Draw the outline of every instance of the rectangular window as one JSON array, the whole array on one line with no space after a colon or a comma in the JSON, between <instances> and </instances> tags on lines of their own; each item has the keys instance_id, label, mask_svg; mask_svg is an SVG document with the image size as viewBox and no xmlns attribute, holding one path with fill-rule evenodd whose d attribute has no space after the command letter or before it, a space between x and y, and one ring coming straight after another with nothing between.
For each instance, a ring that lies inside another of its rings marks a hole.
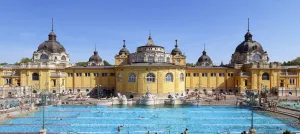
<instances>
[{"instance_id":1,"label":"rectangular window","mask_svg":"<svg viewBox=\"0 0 300 134\"><path fill-rule=\"evenodd\" d=\"M186 77L190 77L190 73L186 73Z\"/></svg>"},{"instance_id":2,"label":"rectangular window","mask_svg":"<svg viewBox=\"0 0 300 134\"><path fill-rule=\"evenodd\" d=\"M87 77L90 77L90 73L85 73L86 78Z\"/></svg>"},{"instance_id":3,"label":"rectangular window","mask_svg":"<svg viewBox=\"0 0 300 134\"><path fill-rule=\"evenodd\" d=\"M228 77L233 77L233 73L228 73Z\"/></svg>"},{"instance_id":4,"label":"rectangular window","mask_svg":"<svg viewBox=\"0 0 300 134\"><path fill-rule=\"evenodd\" d=\"M211 73L211 77L216 77L216 73Z\"/></svg>"},{"instance_id":5,"label":"rectangular window","mask_svg":"<svg viewBox=\"0 0 300 134\"><path fill-rule=\"evenodd\" d=\"M207 77L209 75L206 73L202 73L202 77Z\"/></svg>"},{"instance_id":6,"label":"rectangular window","mask_svg":"<svg viewBox=\"0 0 300 134\"><path fill-rule=\"evenodd\" d=\"M110 73L110 76L115 76L115 73Z\"/></svg>"},{"instance_id":7,"label":"rectangular window","mask_svg":"<svg viewBox=\"0 0 300 134\"><path fill-rule=\"evenodd\" d=\"M12 84L12 79L8 78L6 79L5 80L5 84Z\"/></svg>"},{"instance_id":8,"label":"rectangular window","mask_svg":"<svg viewBox=\"0 0 300 134\"><path fill-rule=\"evenodd\" d=\"M68 73L68 77L73 77L73 73Z\"/></svg>"},{"instance_id":9,"label":"rectangular window","mask_svg":"<svg viewBox=\"0 0 300 134\"><path fill-rule=\"evenodd\" d=\"M199 73L193 73L193 75L194 77L198 77L199 75Z\"/></svg>"},{"instance_id":10,"label":"rectangular window","mask_svg":"<svg viewBox=\"0 0 300 134\"><path fill-rule=\"evenodd\" d=\"M289 84L294 85L296 81L295 79L289 79Z\"/></svg>"},{"instance_id":11,"label":"rectangular window","mask_svg":"<svg viewBox=\"0 0 300 134\"><path fill-rule=\"evenodd\" d=\"M249 85L248 84L248 80L245 80L245 86Z\"/></svg>"},{"instance_id":12,"label":"rectangular window","mask_svg":"<svg viewBox=\"0 0 300 134\"><path fill-rule=\"evenodd\" d=\"M99 73L94 73L95 78L96 77L99 76Z\"/></svg>"},{"instance_id":13,"label":"rectangular window","mask_svg":"<svg viewBox=\"0 0 300 134\"><path fill-rule=\"evenodd\" d=\"M56 80L53 80L53 85L55 88L56 84Z\"/></svg>"},{"instance_id":14,"label":"rectangular window","mask_svg":"<svg viewBox=\"0 0 300 134\"><path fill-rule=\"evenodd\" d=\"M81 77L83 75L80 73L76 73L77 78L78 77Z\"/></svg>"},{"instance_id":15,"label":"rectangular window","mask_svg":"<svg viewBox=\"0 0 300 134\"><path fill-rule=\"evenodd\" d=\"M226 75L223 73L219 73L219 77L224 77Z\"/></svg>"},{"instance_id":16,"label":"rectangular window","mask_svg":"<svg viewBox=\"0 0 300 134\"><path fill-rule=\"evenodd\" d=\"M107 73L102 73L102 76L105 77L107 76Z\"/></svg>"}]
</instances>

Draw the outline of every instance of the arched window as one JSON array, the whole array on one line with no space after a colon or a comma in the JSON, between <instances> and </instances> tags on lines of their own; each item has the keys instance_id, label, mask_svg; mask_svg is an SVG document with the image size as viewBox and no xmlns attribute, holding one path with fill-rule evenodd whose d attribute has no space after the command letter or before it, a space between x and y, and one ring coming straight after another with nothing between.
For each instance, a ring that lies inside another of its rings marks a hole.
<instances>
[{"instance_id":1,"label":"arched window","mask_svg":"<svg viewBox=\"0 0 300 134\"><path fill-rule=\"evenodd\" d=\"M48 55L44 54L43 53L40 57L41 60L47 60L49 58Z\"/></svg>"},{"instance_id":2,"label":"arched window","mask_svg":"<svg viewBox=\"0 0 300 134\"><path fill-rule=\"evenodd\" d=\"M63 56L62 55L61 60L65 61L67 59L65 58L67 57Z\"/></svg>"},{"instance_id":3,"label":"arched window","mask_svg":"<svg viewBox=\"0 0 300 134\"><path fill-rule=\"evenodd\" d=\"M167 73L166 76L166 82L173 82L173 74L171 73Z\"/></svg>"},{"instance_id":4,"label":"arched window","mask_svg":"<svg viewBox=\"0 0 300 134\"><path fill-rule=\"evenodd\" d=\"M171 58L167 57L167 63L170 63L170 59Z\"/></svg>"},{"instance_id":5,"label":"arched window","mask_svg":"<svg viewBox=\"0 0 300 134\"><path fill-rule=\"evenodd\" d=\"M184 81L184 74L182 72L180 75L180 81Z\"/></svg>"},{"instance_id":6,"label":"arched window","mask_svg":"<svg viewBox=\"0 0 300 134\"><path fill-rule=\"evenodd\" d=\"M80 89L77 89L78 94L80 91Z\"/></svg>"},{"instance_id":7,"label":"arched window","mask_svg":"<svg viewBox=\"0 0 300 134\"><path fill-rule=\"evenodd\" d=\"M262 57L258 54L255 54L252 58L253 61L259 61L261 58Z\"/></svg>"},{"instance_id":8,"label":"arched window","mask_svg":"<svg viewBox=\"0 0 300 134\"><path fill-rule=\"evenodd\" d=\"M148 73L146 77L146 81L149 82L155 82L155 75L152 73Z\"/></svg>"},{"instance_id":9,"label":"arched window","mask_svg":"<svg viewBox=\"0 0 300 134\"><path fill-rule=\"evenodd\" d=\"M55 60L57 60L57 57L55 57Z\"/></svg>"},{"instance_id":10,"label":"arched window","mask_svg":"<svg viewBox=\"0 0 300 134\"><path fill-rule=\"evenodd\" d=\"M132 72L129 76L129 78L128 82L136 82L136 75L133 73Z\"/></svg>"},{"instance_id":11,"label":"arched window","mask_svg":"<svg viewBox=\"0 0 300 134\"><path fill-rule=\"evenodd\" d=\"M159 56L158 58L158 62L164 62L164 57L163 56Z\"/></svg>"},{"instance_id":12,"label":"arched window","mask_svg":"<svg viewBox=\"0 0 300 134\"><path fill-rule=\"evenodd\" d=\"M262 80L269 80L269 74L265 72L265 73L262 74Z\"/></svg>"},{"instance_id":13,"label":"arched window","mask_svg":"<svg viewBox=\"0 0 300 134\"><path fill-rule=\"evenodd\" d=\"M139 55L138 58L138 62L144 62L144 57L141 55Z\"/></svg>"},{"instance_id":14,"label":"arched window","mask_svg":"<svg viewBox=\"0 0 300 134\"><path fill-rule=\"evenodd\" d=\"M119 73L117 79L117 81L121 81L122 80L122 76L121 73Z\"/></svg>"},{"instance_id":15,"label":"arched window","mask_svg":"<svg viewBox=\"0 0 300 134\"><path fill-rule=\"evenodd\" d=\"M32 80L39 80L39 74L37 73L33 73L32 76Z\"/></svg>"},{"instance_id":16,"label":"arched window","mask_svg":"<svg viewBox=\"0 0 300 134\"><path fill-rule=\"evenodd\" d=\"M154 56L148 56L148 62L154 62Z\"/></svg>"}]
</instances>

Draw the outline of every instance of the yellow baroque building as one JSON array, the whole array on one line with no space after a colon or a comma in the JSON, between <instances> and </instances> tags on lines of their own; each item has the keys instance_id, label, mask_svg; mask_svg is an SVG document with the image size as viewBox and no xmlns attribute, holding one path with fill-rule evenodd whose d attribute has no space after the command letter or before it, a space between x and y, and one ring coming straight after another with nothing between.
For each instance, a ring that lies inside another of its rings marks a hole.
<instances>
[{"instance_id":1,"label":"yellow baroque building","mask_svg":"<svg viewBox=\"0 0 300 134\"><path fill-rule=\"evenodd\" d=\"M39 92L43 91L58 92L72 91L77 92L90 92L96 89L101 89L108 95L118 92L142 94L149 90L150 92L158 94L190 91L197 90L205 92L217 91L224 92L242 92L248 89L259 90L280 87L295 88L300 86L299 77L300 70L298 66L283 66L278 62L269 62L269 58L267 53L263 48L261 44L252 39L252 33L248 30L244 37L244 41L239 44L232 55L230 63L226 65L213 65L213 61L204 50L195 65L191 66L186 66L186 57L181 51L178 46L177 39L175 42L175 47L170 53L166 52L163 46L155 45L150 34L146 44L138 47L135 52L130 53L126 46L125 39L123 42L123 46L117 55L115 55L115 66L104 66L103 62L96 49L88 61L88 66L77 66L69 63L70 57L65 48L56 40L56 35L53 31L48 35L48 39L39 45L37 51L33 52L32 61L28 63L17 66L12 65L0 66L0 86L3 88L12 89L16 87L22 87L26 90L31 89Z\"/></svg>"}]
</instances>

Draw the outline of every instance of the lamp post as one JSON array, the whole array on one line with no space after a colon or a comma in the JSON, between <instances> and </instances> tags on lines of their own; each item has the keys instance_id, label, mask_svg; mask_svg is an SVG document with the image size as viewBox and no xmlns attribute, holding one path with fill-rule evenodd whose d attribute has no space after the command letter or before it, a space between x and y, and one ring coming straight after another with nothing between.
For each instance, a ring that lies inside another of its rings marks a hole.
<instances>
[{"instance_id":1,"label":"lamp post","mask_svg":"<svg viewBox=\"0 0 300 134\"><path fill-rule=\"evenodd\" d=\"M42 131L41 129L40 133L45 134L46 134L45 125L45 105L47 102L47 93L43 92L41 93L42 99L42 103L43 109L42 113L43 113L42 119L43 117L42 122Z\"/></svg>"},{"instance_id":2,"label":"lamp post","mask_svg":"<svg viewBox=\"0 0 300 134\"><path fill-rule=\"evenodd\" d=\"M102 85L100 83L99 87L100 86L99 92L101 93L99 97L100 97L100 101L102 96L101 97L102 94L101 89Z\"/></svg>"},{"instance_id":3,"label":"lamp post","mask_svg":"<svg viewBox=\"0 0 300 134\"><path fill-rule=\"evenodd\" d=\"M45 127L45 121L44 118L45 120L44 114L45 116L45 109L44 111L45 107L45 102L43 102L43 124L42 128L44 131ZM46 102L46 96L43 96L45 100Z\"/></svg>"},{"instance_id":4,"label":"lamp post","mask_svg":"<svg viewBox=\"0 0 300 134\"><path fill-rule=\"evenodd\" d=\"M32 105L33 100L32 99L32 95L33 89L32 91L32 86L30 86L31 90L30 98L31 102Z\"/></svg>"},{"instance_id":5,"label":"lamp post","mask_svg":"<svg viewBox=\"0 0 300 134\"><path fill-rule=\"evenodd\" d=\"M99 101L99 85L96 85L97 89L97 97Z\"/></svg>"},{"instance_id":6,"label":"lamp post","mask_svg":"<svg viewBox=\"0 0 300 134\"><path fill-rule=\"evenodd\" d=\"M256 132L253 126L253 122L254 124L253 119L253 108L255 100L255 95L253 90L249 90L250 99L251 105L251 127L249 131L249 134L256 134Z\"/></svg>"}]
</instances>

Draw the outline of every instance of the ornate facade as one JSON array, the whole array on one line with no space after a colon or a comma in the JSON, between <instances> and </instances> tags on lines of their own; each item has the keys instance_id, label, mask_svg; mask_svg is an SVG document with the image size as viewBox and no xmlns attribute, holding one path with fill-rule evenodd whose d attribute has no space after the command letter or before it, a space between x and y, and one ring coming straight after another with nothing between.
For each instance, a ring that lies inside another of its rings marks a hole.
<instances>
[{"instance_id":1,"label":"ornate facade","mask_svg":"<svg viewBox=\"0 0 300 134\"><path fill-rule=\"evenodd\" d=\"M261 90L263 88L285 87L292 88L300 87L300 70L298 66L282 66L277 62L269 62L268 54L258 42L253 40L249 27L244 41L237 46L228 65L215 66L212 60L204 49L195 66L186 66L186 57L179 48L178 41L175 39L175 47L171 52L167 52L163 46L156 45L150 34L146 44L141 46L137 47L136 51L132 53L127 49L125 39L123 42L123 46L119 52L115 55L115 66L104 66L102 59L96 50L92 56L88 59L88 66L74 66L69 63L70 57L63 46L56 39L56 35L52 30L48 40L39 45L38 49L33 53L32 62L18 66L0 66L0 86L9 87L30 87L38 91L51 91L60 92L68 90L84 92L89 92L96 88L100 88L107 91L130 92L141 94L145 93L148 89L153 93L183 92L188 89L190 90L211 91L243 92L247 89Z\"/></svg>"}]
</instances>

